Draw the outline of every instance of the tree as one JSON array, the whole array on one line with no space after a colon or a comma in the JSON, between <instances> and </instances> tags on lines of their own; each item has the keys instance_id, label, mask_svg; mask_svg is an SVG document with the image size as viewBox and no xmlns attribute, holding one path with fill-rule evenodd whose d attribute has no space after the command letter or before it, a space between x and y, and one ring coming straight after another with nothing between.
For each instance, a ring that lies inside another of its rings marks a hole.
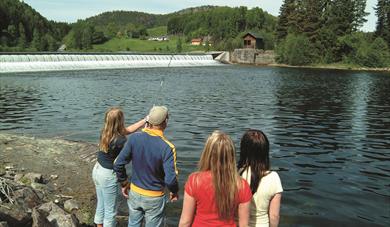
<instances>
[{"instance_id":1,"label":"tree","mask_svg":"<svg viewBox=\"0 0 390 227\"><path fill-rule=\"evenodd\" d=\"M322 22L323 16L323 9L324 5L323 0L303 0L305 1L300 1L302 2L303 14L303 20L301 25L299 26L306 37L308 37L311 43L315 43L319 38L319 33L322 28L323 20Z\"/></svg>"},{"instance_id":2,"label":"tree","mask_svg":"<svg viewBox=\"0 0 390 227\"><path fill-rule=\"evenodd\" d=\"M116 36L116 35L119 30L118 26L114 23L113 22L109 23L106 27L106 28L104 32L106 37L108 37L110 39Z\"/></svg>"},{"instance_id":3,"label":"tree","mask_svg":"<svg viewBox=\"0 0 390 227\"><path fill-rule=\"evenodd\" d=\"M325 13L326 17L324 21L325 22L325 26L333 30L334 33L338 36L342 36L354 32L366 22L365 16L369 14L365 12L366 0L334 0L329 3Z\"/></svg>"},{"instance_id":4,"label":"tree","mask_svg":"<svg viewBox=\"0 0 390 227\"><path fill-rule=\"evenodd\" d=\"M81 48L84 49L91 49L92 47L92 41L93 31L93 27L86 25L87 26L83 26L81 37Z\"/></svg>"},{"instance_id":5,"label":"tree","mask_svg":"<svg viewBox=\"0 0 390 227\"><path fill-rule=\"evenodd\" d=\"M257 7L256 7L247 11L246 16L246 29L248 30L259 29L263 29L265 22L266 19L263 10Z\"/></svg>"},{"instance_id":6,"label":"tree","mask_svg":"<svg viewBox=\"0 0 390 227\"><path fill-rule=\"evenodd\" d=\"M58 44L54 38L49 34L46 34L45 37L45 39L47 43L47 50L50 51L56 51L58 48Z\"/></svg>"},{"instance_id":7,"label":"tree","mask_svg":"<svg viewBox=\"0 0 390 227\"><path fill-rule=\"evenodd\" d=\"M276 31L276 39L279 41L283 40L288 34L288 31L290 26L291 20L290 22L291 16L296 13L295 12L296 0L285 0L280 9L279 19L277 24Z\"/></svg>"},{"instance_id":8,"label":"tree","mask_svg":"<svg viewBox=\"0 0 390 227\"><path fill-rule=\"evenodd\" d=\"M386 41L388 46L390 46L390 0L378 0L377 5L375 9L375 13L378 18L376 25L376 28L375 35L382 38Z\"/></svg>"},{"instance_id":9,"label":"tree","mask_svg":"<svg viewBox=\"0 0 390 227\"><path fill-rule=\"evenodd\" d=\"M182 41L180 37L179 37L176 43L176 51L177 53L181 53L182 51Z\"/></svg>"},{"instance_id":10,"label":"tree","mask_svg":"<svg viewBox=\"0 0 390 227\"><path fill-rule=\"evenodd\" d=\"M14 41L16 41L18 36L17 29L14 25L9 25L7 29L7 31L9 38L8 40L10 45L12 46L16 44L16 42Z\"/></svg>"},{"instance_id":11,"label":"tree","mask_svg":"<svg viewBox=\"0 0 390 227\"><path fill-rule=\"evenodd\" d=\"M32 43L31 41L31 46L37 50L37 51L41 51L41 44L42 40L41 33L37 30L39 29L34 29Z\"/></svg>"},{"instance_id":12,"label":"tree","mask_svg":"<svg viewBox=\"0 0 390 227\"><path fill-rule=\"evenodd\" d=\"M389 49L386 43L382 38L378 37L369 45L368 50L369 51L362 52L366 55L361 55L359 50L357 56L360 61L359 63L364 66L373 67L389 67L390 65L390 54Z\"/></svg>"},{"instance_id":13,"label":"tree","mask_svg":"<svg viewBox=\"0 0 390 227\"><path fill-rule=\"evenodd\" d=\"M277 60L278 62L293 65L306 65L316 61L313 54L313 47L308 38L302 35L289 34L284 41L281 42L276 50L277 56L278 54Z\"/></svg>"},{"instance_id":14,"label":"tree","mask_svg":"<svg viewBox=\"0 0 390 227\"><path fill-rule=\"evenodd\" d=\"M27 47L27 42L24 26L20 21L19 26L19 35L18 44L22 49Z\"/></svg>"},{"instance_id":15,"label":"tree","mask_svg":"<svg viewBox=\"0 0 390 227\"><path fill-rule=\"evenodd\" d=\"M107 39L104 35L104 33L100 31L97 31L93 33L92 38L92 44L99 44L103 43L107 41Z\"/></svg>"}]
</instances>

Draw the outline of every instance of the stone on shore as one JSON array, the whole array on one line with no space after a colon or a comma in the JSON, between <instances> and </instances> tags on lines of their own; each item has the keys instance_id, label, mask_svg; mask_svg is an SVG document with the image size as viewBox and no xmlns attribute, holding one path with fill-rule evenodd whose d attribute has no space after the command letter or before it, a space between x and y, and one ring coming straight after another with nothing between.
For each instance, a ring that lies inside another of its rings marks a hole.
<instances>
[{"instance_id":1,"label":"stone on shore","mask_svg":"<svg viewBox=\"0 0 390 227\"><path fill-rule=\"evenodd\" d=\"M36 173L28 173L24 175L23 178L29 180L29 182L34 183L32 182L39 183L43 183L43 178L42 174Z\"/></svg>"},{"instance_id":2,"label":"stone on shore","mask_svg":"<svg viewBox=\"0 0 390 227\"><path fill-rule=\"evenodd\" d=\"M79 204L76 200L72 199L65 201L64 206L65 211L69 212L70 213L74 210L78 210L80 209L80 205Z\"/></svg>"},{"instance_id":3,"label":"stone on shore","mask_svg":"<svg viewBox=\"0 0 390 227\"><path fill-rule=\"evenodd\" d=\"M13 205L7 204L8 205L4 205L0 206L0 220L5 221L10 226L31 226L31 217L29 213L27 213L23 207L17 205Z\"/></svg>"},{"instance_id":4,"label":"stone on shore","mask_svg":"<svg viewBox=\"0 0 390 227\"><path fill-rule=\"evenodd\" d=\"M40 210L36 208L34 208L32 212L32 220L33 222L32 227L52 227L52 225L47 219L48 214L44 211Z\"/></svg>"},{"instance_id":5,"label":"stone on shore","mask_svg":"<svg viewBox=\"0 0 390 227\"><path fill-rule=\"evenodd\" d=\"M31 209L41 204L41 200L40 198L35 192L32 188L27 187L14 191L14 194L13 198L17 204L24 208L27 212L31 212Z\"/></svg>"},{"instance_id":6,"label":"stone on shore","mask_svg":"<svg viewBox=\"0 0 390 227\"><path fill-rule=\"evenodd\" d=\"M2 201L0 209L0 221L6 221L9 227L20 226L44 226L49 223L53 226L76 226L81 222L83 226L93 226L93 218L96 202L94 186L91 175L93 166L96 161L96 156L97 146L92 144L56 139L43 139L26 136L0 133L0 151L5 151L0 153L0 177L7 180L7 184L11 186L14 192L18 191L17 196L13 195L10 197L18 199L13 205L0 193ZM57 200L56 208L51 212L44 212L41 208L44 203ZM72 214L65 212L63 206L69 198L73 198L77 200L78 205L71 206L67 204L66 207ZM63 223L53 225L56 219ZM14 148L12 151L6 149L8 146ZM47 222L43 221L47 218Z\"/></svg>"},{"instance_id":7,"label":"stone on shore","mask_svg":"<svg viewBox=\"0 0 390 227\"><path fill-rule=\"evenodd\" d=\"M57 205L53 202L49 202L44 204L43 203L40 207L36 208L40 211L48 213L47 220L52 224L54 224L51 226L66 227L76 227L80 224L78 220L74 214L69 214L67 213Z\"/></svg>"}]
</instances>

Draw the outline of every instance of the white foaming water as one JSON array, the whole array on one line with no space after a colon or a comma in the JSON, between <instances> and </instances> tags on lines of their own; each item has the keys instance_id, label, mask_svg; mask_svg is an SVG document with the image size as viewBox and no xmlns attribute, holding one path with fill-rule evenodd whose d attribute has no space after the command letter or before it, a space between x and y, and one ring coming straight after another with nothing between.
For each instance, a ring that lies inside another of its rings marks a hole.
<instances>
[{"instance_id":1,"label":"white foaming water","mask_svg":"<svg viewBox=\"0 0 390 227\"><path fill-rule=\"evenodd\" d=\"M221 65L221 63L213 59L212 55L143 55L115 54L111 55L107 54L22 54L5 54L0 56L0 73L19 72L52 71L75 70L104 69L135 68L168 67L212 66Z\"/></svg>"}]
</instances>

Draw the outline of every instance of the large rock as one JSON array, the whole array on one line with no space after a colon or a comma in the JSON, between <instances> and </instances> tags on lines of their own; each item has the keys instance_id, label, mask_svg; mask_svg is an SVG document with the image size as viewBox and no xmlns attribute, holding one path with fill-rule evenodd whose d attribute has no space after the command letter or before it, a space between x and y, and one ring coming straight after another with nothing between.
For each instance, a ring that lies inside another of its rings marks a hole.
<instances>
[{"instance_id":1,"label":"large rock","mask_svg":"<svg viewBox=\"0 0 390 227\"><path fill-rule=\"evenodd\" d=\"M13 199L15 200L17 204L18 204L22 207L24 207L26 211L31 212L31 209L41 204L41 201L39 197L32 188L28 187L24 187L24 188L14 191Z\"/></svg>"},{"instance_id":2,"label":"large rock","mask_svg":"<svg viewBox=\"0 0 390 227\"><path fill-rule=\"evenodd\" d=\"M26 212L24 208L16 205L4 204L2 205L4 206L0 206L0 220L3 221L7 222L9 226L13 227L14 226L30 226L32 220L30 214Z\"/></svg>"},{"instance_id":3,"label":"large rock","mask_svg":"<svg viewBox=\"0 0 390 227\"><path fill-rule=\"evenodd\" d=\"M33 182L32 181L31 186L33 189L43 191L47 191L48 189L47 185L39 183Z\"/></svg>"},{"instance_id":4,"label":"large rock","mask_svg":"<svg viewBox=\"0 0 390 227\"><path fill-rule=\"evenodd\" d=\"M39 210L48 213L47 220L53 225L51 226L60 227L77 227L79 224L79 222L75 215L66 213L65 211L58 206L52 202L47 203L43 204L37 209Z\"/></svg>"},{"instance_id":5,"label":"large rock","mask_svg":"<svg viewBox=\"0 0 390 227\"><path fill-rule=\"evenodd\" d=\"M49 222L47 218L48 215L49 214L44 211L34 208L32 212L32 227L52 227L52 224Z\"/></svg>"}]
</instances>

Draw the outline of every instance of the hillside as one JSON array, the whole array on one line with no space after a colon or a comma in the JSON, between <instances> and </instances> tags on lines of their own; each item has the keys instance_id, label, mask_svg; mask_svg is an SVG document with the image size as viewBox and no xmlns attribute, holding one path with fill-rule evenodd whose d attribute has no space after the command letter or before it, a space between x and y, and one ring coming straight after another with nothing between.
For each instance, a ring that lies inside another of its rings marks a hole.
<instances>
[{"instance_id":1,"label":"hillside","mask_svg":"<svg viewBox=\"0 0 390 227\"><path fill-rule=\"evenodd\" d=\"M42 51L47 50L56 50L60 44L61 39L69 32L70 28L66 23L58 23L51 21L49 21L28 5L26 3L14 0L0 0L0 51L22 51L27 49L31 51L36 50Z\"/></svg>"},{"instance_id":2,"label":"hillside","mask_svg":"<svg viewBox=\"0 0 390 227\"><path fill-rule=\"evenodd\" d=\"M131 11L117 11L107 12L79 21L72 25L72 30L66 38L66 42L69 47L75 50L80 49L90 49L95 45L100 45L114 38L125 39L138 39L145 40L149 37L166 35L171 36L179 36L185 43L189 43L192 38L199 38L208 37L208 42L213 44L211 48L217 50L222 50L238 48L242 46L241 36L248 31L256 32L264 38L266 49L273 49L274 43L274 34L277 18L257 7L250 9L244 6L232 8L231 7L211 6L207 6L192 7L168 14L162 15ZM161 30L162 27L167 27L165 34L153 32L150 35L149 31ZM83 42L80 37L87 37ZM126 47L126 49L134 49L134 47ZM114 46L110 44L106 47ZM157 45L159 49L161 45Z\"/></svg>"},{"instance_id":3,"label":"hillside","mask_svg":"<svg viewBox=\"0 0 390 227\"><path fill-rule=\"evenodd\" d=\"M112 11L110 12L105 12L95 16L87 18L83 22L91 23L97 26L106 26L112 23L119 27L126 26L129 24L142 25L148 28L159 26L166 25L166 15L151 14L142 12L132 11Z\"/></svg>"}]
</instances>

